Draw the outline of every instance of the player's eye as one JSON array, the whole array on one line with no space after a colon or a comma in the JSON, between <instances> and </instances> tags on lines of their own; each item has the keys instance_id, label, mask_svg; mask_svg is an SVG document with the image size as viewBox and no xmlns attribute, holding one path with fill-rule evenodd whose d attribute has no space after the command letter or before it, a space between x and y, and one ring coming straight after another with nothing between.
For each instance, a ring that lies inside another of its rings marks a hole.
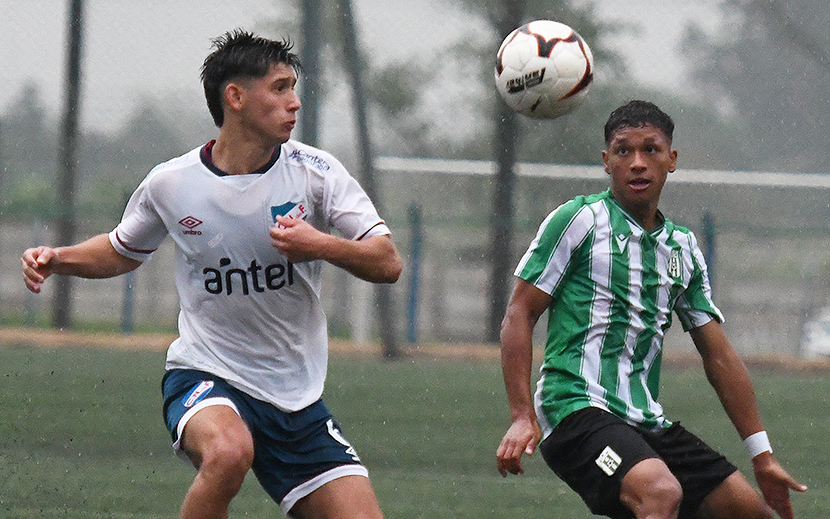
<instances>
[{"instance_id":1,"label":"player's eye","mask_svg":"<svg viewBox=\"0 0 830 519\"><path fill-rule=\"evenodd\" d=\"M297 82L293 80L286 79L284 80L280 80L275 82L274 87L276 91L281 92L285 92L293 90L296 83Z\"/></svg>"}]
</instances>

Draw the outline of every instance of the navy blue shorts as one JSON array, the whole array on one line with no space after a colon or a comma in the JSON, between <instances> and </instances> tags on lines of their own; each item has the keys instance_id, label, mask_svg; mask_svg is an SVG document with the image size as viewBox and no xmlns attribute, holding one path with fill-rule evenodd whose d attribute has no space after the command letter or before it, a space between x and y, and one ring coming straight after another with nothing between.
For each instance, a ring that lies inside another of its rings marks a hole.
<instances>
[{"instance_id":1,"label":"navy blue shorts","mask_svg":"<svg viewBox=\"0 0 830 519\"><path fill-rule=\"evenodd\" d=\"M180 443L181 434L187 421L198 411L212 405L225 405L232 408L247 424L254 440L254 458L252 470L264 489L280 505L285 515L297 501L334 479L350 475L369 476L355 450L343 436L337 423L321 399L297 412L285 412L268 403L256 399L236 389L223 380L208 373L192 370L171 370L166 373L162 382L164 419L178 453L183 456Z\"/></svg>"},{"instance_id":2,"label":"navy blue shorts","mask_svg":"<svg viewBox=\"0 0 830 519\"><path fill-rule=\"evenodd\" d=\"M628 424L611 413L598 408L589 407L574 412L567 416L540 445L539 449L548 466L565 482L580 495L593 513L619 519L634 519L634 514L620 502L621 481L629 469L644 459L658 458L664 461L683 489L679 518L692 518L705 497L738 469L724 457L676 422L668 428L655 431L644 431Z\"/></svg>"}]
</instances>

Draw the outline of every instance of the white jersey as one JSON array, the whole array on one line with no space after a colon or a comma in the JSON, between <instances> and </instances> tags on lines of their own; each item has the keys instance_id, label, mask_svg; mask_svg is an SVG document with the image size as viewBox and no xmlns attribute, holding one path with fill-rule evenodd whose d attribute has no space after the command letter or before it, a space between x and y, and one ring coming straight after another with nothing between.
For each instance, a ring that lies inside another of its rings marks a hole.
<instances>
[{"instance_id":1,"label":"white jersey","mask_svg":"<svg viewBox=\"0 0 830 519\"><path fill-rule=\"evenodd\" d=\"M344 238L352 240L391 233L360 186L332 155L295 141L288 141L262 170L248 175L224 175L209 159L210 144L155 167L133 193L121 221L108 237L118 253L141 262L147 259L169 233L176 245L175 279L180 299L179 337L169 346L166 369L197 369L217 375L244 392L286 411L300 410L321 398L327 369L328 352L327 329L321 298L321 260L291 264L271 243L269 233L277 214L301 218L323 232L335 231Z\"/></svg>"}]
</instances>

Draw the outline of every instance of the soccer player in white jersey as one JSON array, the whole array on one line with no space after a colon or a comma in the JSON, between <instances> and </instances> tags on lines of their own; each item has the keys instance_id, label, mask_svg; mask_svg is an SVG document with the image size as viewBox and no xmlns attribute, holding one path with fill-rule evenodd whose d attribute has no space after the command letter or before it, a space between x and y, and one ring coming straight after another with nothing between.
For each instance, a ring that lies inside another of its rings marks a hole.
<instances>
[{"instance_id":1,"label":"soccer player in white jersey","mask_svg":"<svg viewBox=\"0 0 830 519\"><path fill-rule=\"evenodd\" d=\"M198 469L180 510L180 518L227 518L229 505L250 469L287 516L299 518L379 518L383 516L364 467L321 400L328 357L326 323L320 298L321 264L325 260L363 279L384 284L397 281L402 264L387 227L360 186L330 154L289 139L301 104L294 89L300 64L289 43L264 39L242 31L233 31L214 41L214 50L203 63L202 76L208 107L219 130L216 140L154 168L131 197L121 221L113 231L69 247L37 247L23 252L23 275L28 288L37 293L48 275L59 274L96 278L110 277L138 268L169 234L176 244L175 278L180 298L179 335L168 350L163 386L165 419L176 449Z\"/></svg>"},{"instance_id":2,"label":"soccer player in white jersey","mask_svg":"<svg viewBox=\"0 0 830 519\"><path fill-rule=\"evenodd\" d=\"M545 461L559 477L580 494L593 513L616 518L771 518L774 510L784 519L793 518L788 490L806 491L776 462L757 409L753 387L744 366L722 331L722 315L712 300L705 262L692 233L666 219L658 209L659 196L669 173L675 170L677 153L672 147L674 122L653 103L633 101L615 110L606 122L603 161L611 180L610 189L600 194L576 197L550 213L516 269L517 283L501 327L502 364L512 423L497 449L497 467L502 475L522 473L521 457L539 448ZM701 355L706 374L750 454L761 497L734 466L677 423L670 422L657 400L663 335L671 323L674 312ZM531 389L532 329L545 310L549 311L544 359L534 399Z\"/></svg>"}]
</instances>

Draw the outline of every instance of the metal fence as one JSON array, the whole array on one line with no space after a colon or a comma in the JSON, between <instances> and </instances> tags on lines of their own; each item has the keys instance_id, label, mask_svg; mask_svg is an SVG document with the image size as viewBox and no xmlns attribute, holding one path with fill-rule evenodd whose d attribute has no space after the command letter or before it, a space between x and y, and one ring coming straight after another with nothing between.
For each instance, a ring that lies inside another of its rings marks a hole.
<instances>
[{"instance_id":1,"label":"metal fence","mask_svg":"<svg viewBox=\"0 0 830 519\"><path fill-rule=\"evenodd\" d=\"M670 176L660 203L667 217L694 230L711 264L715 299L728 319L725 326L736 349L747 355L803 356L802 335L805 324L830 303L830 176L730 172L678 171ZM394 287L394 323L375 322L371 287L327 265L324 296L332 334L373 341L380 326L392 326L402 342L481 342L486 335L489 276L489 213L493 165L488 162L383 158L378 161L382 190L386 195L386 215L406 264L401 279ZM517 262L548 212L574 195L601 191L609 185L602 168L520 164L518 170L516 234L511 253ZM178 305L172 274L172 243L168 240L149 262L138 269L132 282L132 321L140 327L157 326L173 329ZM127 282L122 277L111 280L78 280L75 285L75 316L78 321L120 323L123 317ZM5 315L32 323L48 321L51 288L48 283L39 297L27 293L16 268L4 268L0 280L0 301ZM14 267L24 247L48 240L49 229L36 223L6 223L2 224L1 264ZM690 341L677 329L669 333L668 348L690 349ZM420 227L413 227L412 207L418 207ZM108 231L103 227L86 233Z\"/></svg>"},{"instance_id":2,"label":"metal fence","mask_svg":"<svg viewBox=\"0 0 830 519\"><path fill-rule=\"evenodd\" d=\"M297 1L259 0L207 4L194 0L162 3L86 0L80 122L84 137L78 186L78 239L109 230L116 224L124 198L154 164L205 142L214 132L199 88L199 66L210 47L210 38L240 26L274 38L299 32ZM738 349L747 354L802 355L802 329L827 304L830 273L830 175L793 175L749 172L679 171L669 179L662 201L667 216L704 236L711 235L703 222L709 217L714 230L709 244L716 300L728 318L726 328ZM493 165L485 162L383 158L376 161L384 211L406 263L402 279L393 287L394 322L375 323L371 288L332 267L326 269L325 296L332 334L373 341L380 326L392 327L401 340L482 342L487 332ZM0 314L3 323L48 324L54 287L48 282L40 296L27 293L20 279L19 256L27 246L54 241L53 194L56 136L62 99L68 1L53 0L40 2L8 2L0 39L7 51L0 59L0 76L7 88L0 92ZM389 61L436 57L462 38L470 45L483 33L456 3L361 0L354 3L363 45L386 52L372 53L372 59ZM172 279L172 244L168 241L131 279L75 280L73 306L75 321L117 328L174 330L178 305ZM522 164L517 167L516 236L509 246L515 265L546 213L574 195L604 190L608 182L601 169ZM322 107L320 145L342 159L354 172L357 152L344 79L329 67L323 78L329 102ZM444 99L477 94L466 70L450 60L436 74L460 68L439 87L432 86L426 101L442 104L440 110L414 106L456 133L482 122L467 106ZM689 348L688 339L672 331L669 347ZM384 141L386 154L403 147L397 140ZM420 227L413 227L412 215L419 215ZM668 4L658 15L674 12ZM175 121L175 132L165 124Z\"/></svg>"}]
</instances>

